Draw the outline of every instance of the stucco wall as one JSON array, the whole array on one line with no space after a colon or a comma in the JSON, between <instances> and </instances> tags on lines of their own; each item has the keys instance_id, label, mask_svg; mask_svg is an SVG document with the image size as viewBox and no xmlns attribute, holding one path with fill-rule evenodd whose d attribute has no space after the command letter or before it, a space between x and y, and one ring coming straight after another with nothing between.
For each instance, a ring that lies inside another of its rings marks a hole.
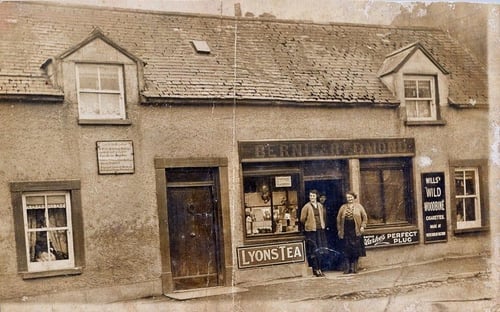
<instances>
[{"instance_id":1,"label":"stucco wall","mask_svg":"<svg viewBox=\"0 0 500 312\"><path fill-rule=\"evenodd\" d=\"M101 287L113 287L158 282L161 272L155 184L154 157L227 157L229 161L229 189L233 244L233 258L236 262L235 248L244 244L242 226L241 184L237 149L237 140L409 137L415 138L417 156L414 162L414 185L419 229L423 229L419 181L421 172L444 171L449 189L448 165L450 159L473 159L488 158L487 123L487 111L474 109L460 110L443 106L442 115L447 124L443 126L406 127L400 117L399 109L377 108L303 108L268 106L143 106L131 103L127 108L132 124L128 126L77 125L75 102L68 101L63 104L38 104L4 103L0 106L0 133L0 155L3 162L0 173L0 246L4 252L0 253L1 293L4 298ZM12 208L8 183L15 181L43 181L61 179L81 179L86 266L80 276L23 281L17 274ZM456 237L449 233L449 242L429 245L418 245L370 250L362 262L365 267L423 260L451 255L474 254L487 250L485 234ZM134 145L135 174L101 175L97 174L96 142L100 140L132 140ZM236 283L250 282L251 271L261 272L263 280L299 274L303 268L285 265L276 270L266 269L246 270L237 274ZM154 292L160 291L158 287L152 287Z\"/></svg>"}]
</instances>

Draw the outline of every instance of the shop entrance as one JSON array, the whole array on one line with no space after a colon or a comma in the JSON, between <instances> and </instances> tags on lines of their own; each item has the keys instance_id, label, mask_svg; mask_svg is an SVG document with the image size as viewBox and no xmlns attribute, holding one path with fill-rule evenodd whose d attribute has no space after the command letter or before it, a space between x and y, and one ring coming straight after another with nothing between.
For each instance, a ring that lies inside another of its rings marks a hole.
<instances>
[{"instance_id":1,"label":"shop entrance","mask_svg":"<svg viewBox=\"0 0 500 312\"><path fill-rule=\"evenodd\" d=\"M167 179L167 203L170 262L174 290L179 290L217 286L221 283L220 252L219 254L220 220L217 196L218 193L216 171L210 168L179 168L177 169L167 169L166 173Z\"/></svg>"},{"instance_id":2,"label":"shop entrance","mask_svg":"<svg viewBox=\"0 0 500 312\"><path fill-rule=\"evenodd\" d=\"M324 204L326 208L326 218L325 222L326 228L326 236L327 238L329 251L323 254L323 266L322 270L326 271L331 270L340 270L342 261L340 244L337 232L336 222L336 218L339 208L344 202L344 184L342 179L321 179L319 180L305 181L305 194L309 194L309 191L315 189L321 194L325 194L327 199Z\"/></svg>"}]
</instances>

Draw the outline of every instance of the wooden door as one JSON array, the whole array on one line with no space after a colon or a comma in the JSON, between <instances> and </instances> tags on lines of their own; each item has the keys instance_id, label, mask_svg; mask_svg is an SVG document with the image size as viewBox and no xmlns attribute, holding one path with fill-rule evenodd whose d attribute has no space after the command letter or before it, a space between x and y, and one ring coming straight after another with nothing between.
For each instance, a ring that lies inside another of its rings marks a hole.
<instances>
[{"instance_id":1,"label":"wooden door","mask_svg":"<svg viewBox=\"0 0 500 312\"><path fill-rule=\"evenodd\" d=\"M167 201L171 265L174 289L177 290L219 286L219 257L217 240L218 234L217 202L213 180L206 181L206 174L197 178L202 181L184 181L175 183L167 183ZM198 176L189 174L184 176L194 180Z\"/></svg>"}]
</instances>

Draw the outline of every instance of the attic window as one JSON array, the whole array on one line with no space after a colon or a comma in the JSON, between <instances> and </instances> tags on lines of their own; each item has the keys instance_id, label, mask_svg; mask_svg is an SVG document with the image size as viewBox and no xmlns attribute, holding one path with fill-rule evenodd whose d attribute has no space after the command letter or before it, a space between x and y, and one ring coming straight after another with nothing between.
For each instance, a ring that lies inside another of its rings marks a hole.
<instances>
[{"instance_id":1,"label":"attic window","mask_svg":"<svg viewBox=\"0 0 500 312\"><path fill-rule=\"evenodd\" d=\"M210 54L210 48L207 42L203 40L192 40L191 42L197 53L204 54Z\"/></svg>"}]
</instances>

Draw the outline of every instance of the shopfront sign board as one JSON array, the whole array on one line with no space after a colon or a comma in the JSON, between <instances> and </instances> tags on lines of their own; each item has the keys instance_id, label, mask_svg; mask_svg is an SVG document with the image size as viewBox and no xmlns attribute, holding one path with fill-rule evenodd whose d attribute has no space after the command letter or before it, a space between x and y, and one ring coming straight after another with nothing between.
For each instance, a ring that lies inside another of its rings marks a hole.
<instances>
[{"instance_id":1,"label":"shopfront sign board","mask_svg":"<svg viewBox=\"0 0 500 312\"><path fill-rule=\"evenodd\" d=\"M419 241L419 231L415 229L416 230L406 230L389 232L377 234L365 234L364 239L365 247L367 248L386 247L402 245L417 244Z\"/></svg>"},{"instance_id":2,"label":"shopfront sign board","mask_svg":"<svg viewBox=\"0 0 500 312\"><path fill-rule=\"evenodd\" d=\"M413 156L415 153L415 143L413 138L383 138L379 139L356 139L324 140L296 140L292 141L288 140L250 141L239 141L239 153L241 162L254 162L288 160L327 159L333 159L351 157L365 158L368 157L388 157Z\"/></svg>"},{"instance_id":3,"label":"shopfront sign board","mask_svg":"<svg viewBox=\"0 0 500 312\"><path fill-rule=\"evenodd\" d=\"M422 197L424 226L424 243L447 242L447 227L446 210L445 187L445 183L444 172L434 172L430 173L422 173Z\"/></svg>"},{"instance_id":4,"label":"shopfront sign board","mask_svg":"<svg viewBox=\"0 0 500 312\"><path fill-rule=\"evenodd\" d=\"M238 266L240 269L247 268L290 263L301 262L305 261L304 243L301 241L296 242L289 242L273 244L239 247L237 248Z\"/></svg>"}]
</instances>

